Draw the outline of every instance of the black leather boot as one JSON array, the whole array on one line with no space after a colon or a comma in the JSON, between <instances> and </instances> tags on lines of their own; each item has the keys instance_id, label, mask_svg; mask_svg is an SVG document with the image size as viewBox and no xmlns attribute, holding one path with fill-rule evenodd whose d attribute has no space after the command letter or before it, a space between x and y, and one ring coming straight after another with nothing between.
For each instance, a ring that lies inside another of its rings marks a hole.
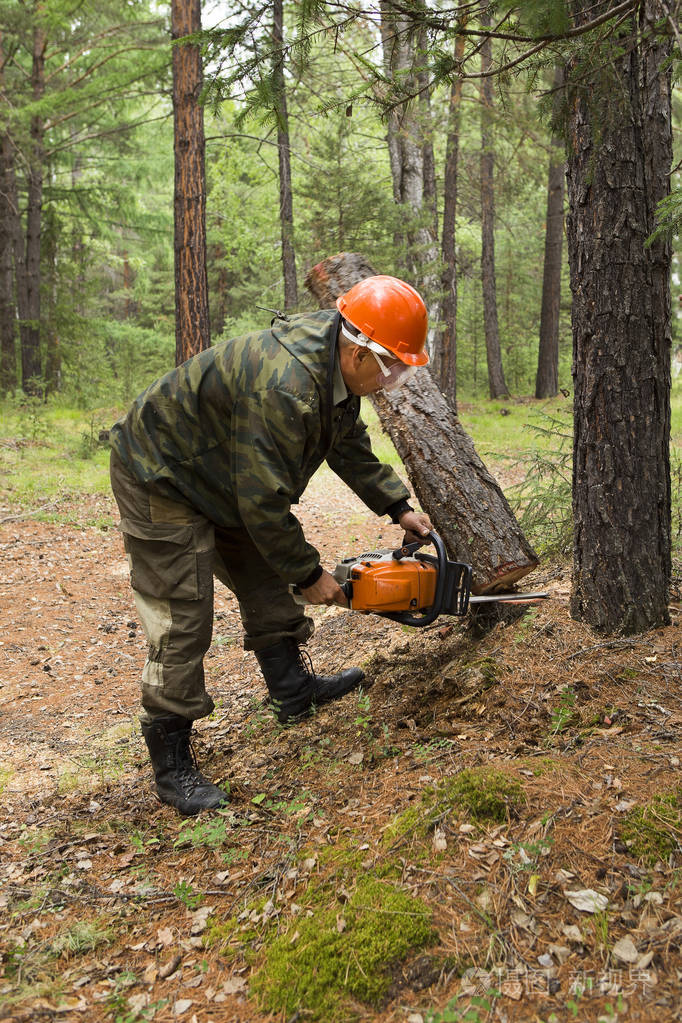
<instances>
[{"instance_id":1,"label":"black leather boot","mask_svg":"<svg viewBox=\"0 0 682 1023\"><path fill-rule=\"evenodd\" d=\"M177 715L163 715L141 725L143 735L148 748L156 780L156 790L160 800L175 807L184 816L195 815L206 809L214 809L228 802L228 797L225 792L205 779L198 769L193 751L190 744L191 721Z\"/></svg>"},{"instance_id":2,"label":"black leather boot","mask_svg":"<svg viewBox=\"0 0 682 1023\"><path fill-rule=\"evenodd\" d=\"M341 697L359 685L364 679L364 672L359 668L349 668L333 676L316 675L308 656L303 654L294 640L287 639L255 653L265 680L276 716L281 723L285 723L308 712L312 708Z\"/></svg>"}]
</instances>

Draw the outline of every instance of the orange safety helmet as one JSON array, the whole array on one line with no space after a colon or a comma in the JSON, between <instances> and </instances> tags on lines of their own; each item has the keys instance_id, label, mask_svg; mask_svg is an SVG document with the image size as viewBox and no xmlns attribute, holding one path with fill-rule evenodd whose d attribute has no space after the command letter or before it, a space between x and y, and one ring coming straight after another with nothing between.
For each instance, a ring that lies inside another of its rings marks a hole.
<instances>
[{"instance_id":1,"label":"orange safety helmet","mask_svg":"<svg viewBox=\"0 0 682 1023\"><path fill-rule=\"evenodd\" d=\"M342 316L365 336L396 356L400 361L409 366L424 366L430 361L425 347L428 321L426 308L422 298L412 286L397 278L385 274L365 278L336 300L336 305Z\"/></svg>"}]
</instances>

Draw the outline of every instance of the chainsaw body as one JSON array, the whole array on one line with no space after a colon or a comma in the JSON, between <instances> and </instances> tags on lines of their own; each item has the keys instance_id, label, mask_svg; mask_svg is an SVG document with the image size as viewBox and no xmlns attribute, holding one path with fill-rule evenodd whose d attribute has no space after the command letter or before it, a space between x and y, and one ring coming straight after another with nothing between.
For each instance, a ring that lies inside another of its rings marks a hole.
<instances>
[{"instance_id":1,"label":"chainsaw body","mask_svg":"<svg viewBox=\"0 0 682 1023\"><path fill-rule=\"evenodd\" d=\"M469 605L472 571L471 565L448 560L441 538L435 533L430 533L429 538L436 548L437 556L424 553L420 550L422 543L412 543L396 549L376 550L345 559L337 565L334 576L346 595L351 609L380 615L411 626L422 626L430 624L441 614L460 616L466 614Z\"/></svg>"}]
</instances>

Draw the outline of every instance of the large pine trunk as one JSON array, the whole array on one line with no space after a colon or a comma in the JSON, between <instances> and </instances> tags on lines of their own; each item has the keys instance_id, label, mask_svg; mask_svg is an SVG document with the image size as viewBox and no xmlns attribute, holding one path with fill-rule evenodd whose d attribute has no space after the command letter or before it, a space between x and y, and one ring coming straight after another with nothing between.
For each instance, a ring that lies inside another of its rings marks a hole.
<instances>
[{"instance_id":1,"label":"large pine trunk","mask_svg":"<svg viewBox=\"0 0 682 1023\"><path fill-rule=\"evenodd\" d=\"M563 139L554 133L551 142L552 148L549 162L546 227L538 361L536 378L535 397L540 399L556 395L558 391L559 323L561 288L563 236L564 222L564 198L565 164ZM556 97L563 84L563 69L559 66L555 71L553 87Z\"/></svg>"},{"instance_id":2,"label":"large pine trunk","mask_svg":"<svg viewBox=\"0 0 682 1023\"><path fill-rule=\"evenodd\" d=\"M14 294L13 271L13 254L14 236L13 227L16 221L16 211L12 209L11 195L16 199L16 186L12 187L14 182L13 156L11 142L8 134L0 131L0 395L13 391L16 385L16 370L15 331L16 309Z\"/></svg>"},{"instance_id":3,"label":"large pine trunk","mask_svg":"<svg viewBox=\"0 0 682 1023\"><path fill-rule=\"evenodd\" d=\"M283 21L283 0L274 0L273 9L273 77L277 107L277 139L279 170L279 195L280 223L284 285L284 305L286 309L294 309L298 304L298 293L294 243L293 204L290 158L290 146L284 62Z\"/></svg>"},{"instance_id":4,"label":"large pine trunk","mask_svg":"<svg viewBox=\"0 0 682 1023\"><path fill-rule=\"evenodd\" d=\"M491 398L509 395L503 369L500 342L497 306L494 231L495 212L494 195L494 160L492 123L493 113L493 80L490 74L492 67L492 40L488 36L481 46L481 68L482 72L481 99L481 147L480 170L481 220L481 273L484 322L489 390ZM479 16L483 29L491 25L491 16L487 7Z\"/></svg>"},{"instance_id":5,"label":"large pine trunk","mask_svg":"<svg viewBox=\"0 0 682 1023\"><path fill-rule=\"evenodd\" d=\"M396 94L394 107L387 117L387 141L395 201L404 208L404 234L395 238L403 257L397 261L405 267L407 274L425 296L432 328L429 332L428 347L435 365L439 360L434 329L440 319L437 233L434 235L435 209L435 177L433 171L433 155L428 122L426 99L421 106L413 97L419 90L419 77L426 55L420 48L426 43L425 34L410 17L390 0L380 0L381 30L384 72ZM416 8L425 9L421 0Z\"/></svg>"},{"instance_id":6,"label":"large pine trunk","mask_svg":"<svg viewBox=\"0 0 682 1023\"><path fill-rule=\"evenodd\" d=\"M17 285L23 289L21 340L22 386L26 394L41 394L43 389L41 357L41 232L43 187L44 133L43 114L39 111L32 117L30 129L29 164L27 171L27 203L25 261L19 273L20 280ZM35 26L33 37L32 95L37 104L43 98L45 83L45 57L46 39L42 26Z\"/></svg>"},{"instance_id":7,"label":"large pine trunk","mask_svg":"<svg viewBox=\"0 0 682 1023\"><path fill-rule=\"evenodd\" d=\"M173 94L175 162L174 207L176 365L180 364L210 345L210 331L206 255L206 192L204 118L200 100L203 78L201 49L198 45L182 43L173 47ZM173 41L201 31L201 0L171 0L171 33Z\"/></svg>"},{"instance_id":8,"label":"large pine trunk","mask_svg":"<svg viewBox=\"0 0 682 1023\"><path fill-rule=\"evenodd\" d=\"M630 18L621 28L624 43L610 61L613 99L606 112L579 68L570 106L568 180L570 203L568 233L573 311L575 418L573 506L575 525L572 615L604 632L638 632L667 621L671 560L669 437L670 433L670 245L662 240L647 248L647 238L653 229L656 203L668 193L671 162L670 71L662 69L670 48L655 35L656 3L645 3L642 25ZM579 0L576 24L586 17L591 0Z\"/></svg>"},{"instance_id":9,"label":"large pine trunk","mask_svg":"<svg viewBox=\"0 0 682 1023\"><path fill-rule=\"evenodd\" d=\"M453 78L450 93L443 189L443 215L441 253L442 261L441 281L442 301L442 326L438 348L440 352L439 369L440 388L452 410L456 413L457 369L457 304L456 249L456 221L461 93L462 79L458 76ZM464 52L465 37L461 33L455 40L455 62L461 60Z\"/></svg>"},{"instance_id":10,"label":"large pine trunk","mask_svg":"<svg viewBox=\"0 0 682 1023\"><path fill-rule=\"evenodd\" d=\"M474 592L481 593L506 588L536 567L538 560L515 519L501 489L476 454L473 444L427 370L421 370L398 392L373 395L372 401L385 428L400 455L420 505L430 516L453 558L472 564L474 571ZM354 284L375 272L359 255L342 253L313 267L306 276L306 285L323 308L333 306L336 298Z\"/></svg>"}]
</instances>

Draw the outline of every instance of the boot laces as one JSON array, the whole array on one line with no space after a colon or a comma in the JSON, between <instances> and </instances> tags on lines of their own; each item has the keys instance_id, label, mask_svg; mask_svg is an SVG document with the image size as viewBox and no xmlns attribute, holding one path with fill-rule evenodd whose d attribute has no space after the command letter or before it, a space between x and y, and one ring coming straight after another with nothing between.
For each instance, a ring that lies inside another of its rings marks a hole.
<instances>
[{"instance_id":1,"label":"boot laces","mask_svg":"<svg viewBox=\"0 0 682 1023\"><path fill-rule=\"evenodd\" d=\"M298 659L302 670L309 675L313 682L316 683L317 679L310 654L305 650L298 646L297 654L298 652Z\"/></svg>"},{"instance_id":2,"label":"boot laces","mask_svg":"<svg viewBox=\"0 0 682 1023\"><path fill-rule=\"evenodd\" d=\"M188 736L185 745L184 736L179 736L177 741L176 752L177 775L178 781L184 792L189 796L201 785L205 784L206 780L199 770L195 748Z\"/></svg>"}]
</instances>

